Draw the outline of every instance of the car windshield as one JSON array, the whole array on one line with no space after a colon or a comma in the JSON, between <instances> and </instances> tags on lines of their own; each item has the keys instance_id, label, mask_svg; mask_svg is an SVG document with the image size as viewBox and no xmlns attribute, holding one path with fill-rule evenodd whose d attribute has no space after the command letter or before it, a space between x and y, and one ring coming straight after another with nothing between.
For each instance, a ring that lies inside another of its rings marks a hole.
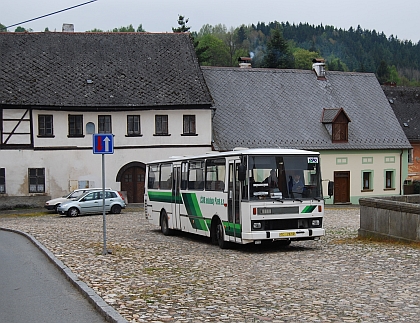
<instances>
[{"instance_id":1,"label":"car windshield","mask_svg":"<svg viewBox=\"0 0 420 323\"><path fill-rule=\"evenodd\" d=\"M66 199L75 199L79 197L84 194L86 193L83 191L74 191L66 197L68 198Z\"/></svg>"},{"instance_id":2,"label":"car windshield","mask_svg":"<svg viewBox=\"0 0 420 323\"><path fill-rule=\"evenodd\" d=\"M321 181L319 165L319 157L316 155L302 155L264 156L248 156L248 175L244 182L243 191L243 197L246 199L299 199L322 199L322 194Z\"/></svg>"}]
</instances>

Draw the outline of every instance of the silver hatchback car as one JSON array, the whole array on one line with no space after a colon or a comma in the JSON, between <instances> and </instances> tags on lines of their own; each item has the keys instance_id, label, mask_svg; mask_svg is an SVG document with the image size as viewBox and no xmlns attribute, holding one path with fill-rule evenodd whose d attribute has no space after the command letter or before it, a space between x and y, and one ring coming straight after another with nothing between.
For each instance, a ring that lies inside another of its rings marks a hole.
<instances>
[{"instance_id":1,"label":"silver hatchback car","mask_svg":"<svg viewBox=\"0 0 420 323\"><path fill-rule=\"evenodd\" d=\"M96 213L98 214L103 212L103 190L96 190L94 191L90 191L77 198L70 201L61 203L57 208L57 212L61 215L67 215L72 217L85 214L91 214ZM126 204L122 196L119 192L112 190L105 190L105 212L117 214L121 212L121 208L122 209L126 208Z\"/></svg>"}]
</instances>

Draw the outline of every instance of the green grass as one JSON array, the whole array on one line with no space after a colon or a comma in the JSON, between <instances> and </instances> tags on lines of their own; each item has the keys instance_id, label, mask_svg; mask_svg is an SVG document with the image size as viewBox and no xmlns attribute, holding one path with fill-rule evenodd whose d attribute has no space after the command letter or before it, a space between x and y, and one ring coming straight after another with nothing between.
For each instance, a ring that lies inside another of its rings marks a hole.
<instances>
[{"instance_id":1,"label":"green grass","mask_svg":"<svg viewBox=\"0 0 420 323\"><path fill-rule=\"evenodd\" d=\"M0 218L15 218L34 217L49 216L53 215L57 215L58 214L47 212L49 211L41 211L35 210L26 209L24 210L2 210L0 213Z\"/></svg>"}]
</instances>

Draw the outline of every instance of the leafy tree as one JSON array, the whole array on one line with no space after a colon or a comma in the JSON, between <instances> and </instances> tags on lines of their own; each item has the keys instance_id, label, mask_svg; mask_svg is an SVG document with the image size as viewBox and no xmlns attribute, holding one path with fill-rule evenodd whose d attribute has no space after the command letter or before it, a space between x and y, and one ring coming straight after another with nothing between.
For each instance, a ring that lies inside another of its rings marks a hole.
<instances>
[{"instance_id":1,"label":"leafy tree","mask_svg":"<svg viewBox=\"0 0 420 323\"><path fill-rule=\"evenodd\" d=\"M376 73L378 80L380 84L383 84L389 80L390 76L390 71L388 66L384 60L381 61Z\"/></svg>"},{"instance_id":2,"label":"leafy tree","mask_svg":"<svg viewBox=\"0 0 420 323\"><path fill-rule=\"evenodd\" d=\"M198 59L198 61L200 65L204 62L206 58L205 53L207 51L208 47L204 46L199 47L200 42L199 41L198 33L197 32L193 32L189 34L192 40L196 55Z\"/></svg>"},{"instance_id":3,"label":"leafy tree","mask_svg":"<svg viewBox=\"0 0 420 323\"><path fill-rule=\"evenodd\" d=\"M392 65L389 69L389 81L391 82L395 82L397 85L400 84L401 80L398 74L397 69L395 65Z\"/></svg>"},{"instance_id":4,"label":"leafy tree","mask_svg":"<svg viewBox=\"0 0 420 323\"><path fill-rule=\"evenodd\" d=\"M6 26L4 26L4 25L0 23L0 32L7 32Z\"/></svg>"},{"instance_id":5,"label":"leafy tree","mask_svg":"<svg viewBox=\"0 0 420 323\"><path fill-rule=\"evenodd\" d=\"M28 31L24 28L19 26L19 28L18 26L15 30L15 32L24 32Z\"/></svg>"},{"instance_id":6,"label":"leafy tree","mask_svg":"<svg viewBox=\"0 0 420 323\"><path fill-rule=\"evenodd\" d=\"M130 24L130 25L126 27L115 28L111 31L114 32L135 32L135 30L132 24Z\"/></svg>"},{"instance_id":7,"label":"leafy tree","mask_svg":"<svg viewBox=\"0 0 420 323\"><path fill-rule=\"evenodd\" d=\"M279 28L271 29L271 37L267 44L266 56L264 58L263 62L262 67L273 68L294 68L294 60L293 55L290 51L288 45L286 41L283 37L282 33Z\"/></svg>"},{"instance_id":8,"label":"leafy tree","mask_svg":"<svg viewBox=\"0 0 420 323\"><path fill-rule=\"evenodd\" d=\"M223 37L228 32L227 27L223 24L218 24L213 27L212 34L213 34L219 37Z\"/></svg>"},{"instance_id":9,"label":"leafy tree","mask_svg":"<svg viewBox=\"0 0 420 323\"><path fill-rule=\"evenodd\" d=\"M134 28L132 24L131 24L126 27L122 27L111 29L113 30L109 30L106 32L145 32L145 31L142 26L142 24L140 24L136 30ZM93 29L85 32L104 32L103 30L96 28Z\"/></svg>"},{"instance_id":10,"label":"leafy tree","mask_svg":"<svg viewBox=\"0 0 420 323\"><path fill-rule=\"evenodd\" d=\"M86 31L87 32L104 32L104 31L100 29L94 28L94 29Z\"/></svg>"},{"instance_id":11,"label":"leafy tree","mask_svg":"<svg viewBox=\"0 0 420 323\"><path fill-rule=\"evenodd\" d=\"M327 69L331 71L349 71L349 70L345 63L341 60L333 55L327 60Z\"/></svg>"},{"instance_id":12,"label":"leafy tree","mask_svg":"<svg viewBox=\"0 0 420 323\"><path fill-rule=\"evenodd\" d=\"M208 34L200 38L199 43L197 47L199 50L204 49L201 54L201 64L205 66L230 66L231 62L229 52L229 50L223 41L212 34Z\"/></svg>"},{"instance_id":13,"label":"leafy tree","mask_svg":"<svg viewBox=\"0 0 420 323\"><path fill-rule=\"evenodd\" d=\"M252 28L248 36L247 43L248 41L249 50L248 50L252 59L252 63L254 67L260 67L262 66L265 55L266 40L266 36L261 32L263 31L258 31Z\"/></svg>"},{"instance_id":14,"label":"leafy tree","mask_svg":"<svg viewBox=\"0 0 420 323\"><path fill-rule=\"evenodd\" d=\"M247 37L246 34L246 29L245 25L241 25L238 30L237 33L238 43L241 44L245 41Z\"/></svg>"},{"instance_id":15,"label":"leafy tree","mask_svg":"<svg viewBox=\"0 0 420 323\"><path fill-rule=\"evenodd\" d=\"M197 34L198 39L199 38L202 37L206 35L212 34L213 30L213 26L209 24L206 24L202 26Z\"/></svg>"},{"instance_id":16,"label":"leafy tree","mask_svg":"<svg viewBox=\"0 0 420 323\"><path fill-rule=\"evenodd\" d=\"M190 18L186 18L185 20L185 17L181 15L178 15L178 24L180 26L176 28L172 27L172 31L175 32L187 32L189 31L191 27L185 25L188 23L189 19Z\"/></svg>"},{"instance_id":17,"label":"leafy tree","mask_svg":"<svg viewBox=\"0 0 420 323\"><path fill-rule=\"evenodd\" d=\"M312 60L320 56L317 52L308 50L301 48L295 48L293 52L294 60L295 64L295 68L300 69L311 70L312 68Z\"/></svg>"}]
</instances>

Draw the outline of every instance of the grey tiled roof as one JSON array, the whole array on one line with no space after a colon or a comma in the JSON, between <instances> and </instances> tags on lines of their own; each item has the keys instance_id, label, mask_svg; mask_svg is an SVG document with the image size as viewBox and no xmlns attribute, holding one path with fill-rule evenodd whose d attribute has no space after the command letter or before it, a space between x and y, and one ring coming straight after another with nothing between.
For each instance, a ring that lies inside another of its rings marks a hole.
<instances>
[{"instance_id":1,"label":"grey tiled roof","mask_svg":"<svg viewBox=\"0 0 420 323\"><path fill-rule=\"evenodd\" d=\"M325 108L323 109L322 120L320 120L324 123L329 123L333 122L333 121L337 115L340 110L339 108L335 108L329 109Z\"/></svg>"},{"instance_id":2,"label":"grey tiled roof","mask_svg":"<svg viewBox=\"0 0 420 323\"><path fill-rule=\"evenodd\" d=\"M409 140L418 141L420 140L420 88L416 87L396 87L382 86L384 92L389 101L392 108L404 132Z\"/></svg>"},{"instance_id":3,"label":"grey tiled roof","mask_svg":"<svg viewBox=\"0 0 420 323\"><path fill-rule=\"evenodd\" d=\"M343 149L406 149L411 147L394 114L374 74L362 73L327 72L325 81L318 80L314 72L300 70L258 69L202 67L204 75L214 101L216 110L214 118L214 147L220 150L229 150L235 147L275 147L320 150ZM348 125L348 143L332 143L331 137L321 120L323 108L343 108L351 121Z\"/></svg>"},{"instance_id":4,"label":"grey tiled roof","mask_svg":"<svg viewBox=\"0 0 420 323\"><path fill-rule=\"evenodd\" d=\"M0 104L63 107L149 107L156 108L168 106L175 108L179 106L190 106L209 108L212 102L194 51L189 34L181 33L69 33L56 32L36 33L9 33L0 33Z\"/></svg>"}]
</instances>

